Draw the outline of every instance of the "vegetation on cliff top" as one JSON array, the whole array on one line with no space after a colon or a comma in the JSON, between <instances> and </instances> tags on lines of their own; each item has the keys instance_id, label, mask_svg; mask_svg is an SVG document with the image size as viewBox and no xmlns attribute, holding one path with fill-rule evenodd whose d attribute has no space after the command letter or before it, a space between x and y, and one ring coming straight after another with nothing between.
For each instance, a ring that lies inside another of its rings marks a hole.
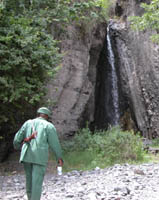
<instances>
[{"instance_id":1,"label":"vegetation on cliff top","mask_svg":"<svg viewBox=\"0 0 159 200\"><path fill-rule=\"evenodd\" d=\"M141 3L141 6L144 10L145 11L143 15L141 16L137 16L129 17L130 21L131 21L132 27L133 29L142 31L147 30L152 30L157 32L153 34L152 34L151 38L153 42L159 43L159 0L151 0L149 4L145 3Z\"/></svg>"}]
</instances>

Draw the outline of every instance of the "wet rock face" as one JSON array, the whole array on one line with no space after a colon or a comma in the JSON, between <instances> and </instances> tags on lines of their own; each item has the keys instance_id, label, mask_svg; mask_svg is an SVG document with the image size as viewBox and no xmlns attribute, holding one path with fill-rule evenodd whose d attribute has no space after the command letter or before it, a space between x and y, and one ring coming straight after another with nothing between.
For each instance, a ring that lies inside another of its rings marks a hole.
<instances>
[{"instance_id":1,"label":"wet rock face","mask_svg":"<svg viewBox=\"0 0 159 200\"><path fill-rule=\"evenodd\" d=\"M159 47L155 46L150 42L148 38L149 34L141 34L137 35L136 33L129 32L129 36L122 33L122 37L125 38L124 42L121 38L116 38L120 61L120 73L123 89L125 93L126 93L130 103L130 107L135 117L137 125L140 131L142 131L143 135L146 136L156 135L159 129L158 120L159 120L158 111L159 108L158 103L159 97L158 90L159 78L158 73L159 67L159 60L156 60L156 56L158 58Z\"/></svg>"},{"instance_id":2,"label":"wet rock face","mask_svg":"<svg viewBox=\"0 0 159 200\"><path fill-rule=\"evenodd\" d=\"M159 186L158 188L159 172L159 165L157 164L130 165L127 164L123 165L118 165L118 164L112 167L103 169L96 167L96 169L91 171L74 171L64 174L60 176L46 174L43 186L43 190L41 200L100 200L151 200L158 200ZM24 175L12 175L8 176L0 176L0 200L16 200L20 199L22 200L26 200L25 189L25 179Z\"/></svg>"},{"instance_id":3,"label":"wet rock face","mask_svg":"<svg viewBox=\"0 0 159 200\"><path fill-rule=\"evenodd\" d=\"M158 116L159 108L159 70L159 46L151 42L149 38L152 33L147 31L143 32L133 32L130 28L129 22L126 18L125 21L113 23L112 28L112 40L114 41L114 45L116 49L116 57L118 58L119 66L120 85L123 93L131 111L131 113L136 124L137 129L142 132L143 136L151 138L158 136L159 130L159 114ZM130 0L124 3L124 1L120 1L125 9L123 15L126 16L130 16L136 14L141 14L142 12L138 2ZM125 5L129 5L128 7Z\"/></svg>"},{"instance_id":4,"label":"wet rock face","mask_svg":"<svg viewBox=\"0 0 159 200\"><path fill-rule=\"evenodd\" d=\"M53 115L52 119L54 124L61 136L73 135L82 125L88 121L93 121L94 115L94 92L96 76L96 65L98 61L100 52L102 48L106 32L106 24L99 24L101 25L96 25L90 30L86 30L81 28L75 27L68 27L68 31L66 39L62 41L61 49L64 56L61 68L56 76L54 81L50 82L48 86L49 92L48 97L53 103Z\"/></svg>"}]
</instances>

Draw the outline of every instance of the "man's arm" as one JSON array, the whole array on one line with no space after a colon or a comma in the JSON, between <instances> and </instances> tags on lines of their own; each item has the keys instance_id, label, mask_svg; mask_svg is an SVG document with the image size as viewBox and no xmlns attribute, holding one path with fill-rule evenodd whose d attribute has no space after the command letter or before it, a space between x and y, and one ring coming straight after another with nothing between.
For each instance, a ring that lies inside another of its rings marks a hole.
<instances>
[{"instance_id":1,"label":"man's arm","mask_svg":"<svg viewBox=\"0 0 159 200\"><path fill-rule=\"evenodd\" d=\"M62 154L61 146L59 141L55 127L52 125L53 126L49 126L48 131L48 140L49 146L54 153L55 153L56 159L60 165L63 165Z\"/></svg>"},{"instance_id":2,"label":"man's arm","mask_svg":"<svg viewBox=\"0 0 159 200\"><path fill-rule=\"evenodd\" d=\"M21 147L22 141L24 140L25 136L26 122L25 122L18 132L16 134L13 141L13 145L16 150L20 149Z\"/></svg>"}]
</instances>

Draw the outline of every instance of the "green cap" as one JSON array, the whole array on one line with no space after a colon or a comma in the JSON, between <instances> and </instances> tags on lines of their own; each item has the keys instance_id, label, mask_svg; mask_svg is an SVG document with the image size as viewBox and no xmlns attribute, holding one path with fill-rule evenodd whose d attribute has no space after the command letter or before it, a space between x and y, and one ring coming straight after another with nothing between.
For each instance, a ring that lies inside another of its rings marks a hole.
<instances>
[{"instance_id":1,"label":"green cap","mask_svg":"<svg viewBox=\"0 0 159 200\"><path fill-rule=\"evenodd\" d=\"M42 107L38 109L37 112L38 113L40 113L48 115L50 118L51 116L51 112L48 108L44 107Z\"/></svg>"}]
</instances>

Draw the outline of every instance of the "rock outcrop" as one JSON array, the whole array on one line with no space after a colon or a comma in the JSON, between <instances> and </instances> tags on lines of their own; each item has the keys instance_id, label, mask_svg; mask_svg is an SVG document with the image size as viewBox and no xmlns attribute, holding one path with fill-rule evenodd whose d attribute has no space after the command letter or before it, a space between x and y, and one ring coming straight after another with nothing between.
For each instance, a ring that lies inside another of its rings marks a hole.
<instances>
[{"instance_id":1,"label":"rock outcrop","mask_svg":"<svg viewBox=\"0 0 159 200\"><path fill-rule=\"evenodd\" d=\"M94 120L94 104L95 94L96 72L96 67L106 34L106 24L102 24L98 25L95 25L90 31L88 27L74 27L72 26L68 27L68 30L66 39L62 41L61 49L64 56L61 68L56 76L55 81L50 82L48 87L49 91L48 98L54 102L55 106L53 106L53 115L52 120L61 136L73 135L78 129L89 121L90 122Z\"/></svg>"},{"instance_id":2,"label":"rock outcrop","mask_svg":"<svg viewBox=\"0 0 159 200\"><path fill-rule=\"evenodd\" d=\"M112 31L111 33L114 46L118 60L120 85L124 96L130 110L132 118L135 123L138 130L142 132L143 136L151 138L159 135L159 113L158 115L159 109L159 70L159 45L152 43L150 39L152 32L148 31L140 32L135 32L130 29L130 23L128 20L127 16L131 16L140 14L144 11L140 7L138 2L134 0L127 1L118 1L118 6L120 5L123 11L121 17L120 15L121 20L119 23L115 22L111 27Z\"/></svg>"}]
</instances>

